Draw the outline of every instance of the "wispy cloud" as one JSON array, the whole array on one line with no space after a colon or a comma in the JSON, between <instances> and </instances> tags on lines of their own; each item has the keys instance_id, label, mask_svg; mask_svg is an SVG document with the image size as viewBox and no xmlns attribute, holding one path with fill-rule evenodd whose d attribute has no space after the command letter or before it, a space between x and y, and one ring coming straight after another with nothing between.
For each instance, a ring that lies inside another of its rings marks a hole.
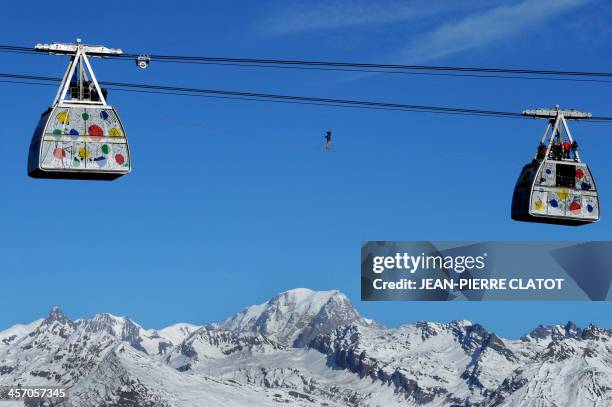
<instances>
[{"instance_id":1,"label":"wispy cloud","mask_svg":"<svg viewBox=\"0 0 612 407\"><path fill-rule=\"evenodd\" d=\"M458 21L446 23L414 38L406 47L396 54L404 62L421 62L438 58L484 46L519 35L527 30L537 28L551 19L569 11L581 7L592 0L524 0L511 5L503 5L491 8L485 11L469 14Z\"/></svg>"},{"instance_id":2,"label":"wispy cloud","mask_svg":"<svg viewBox=\"0 0 612 407\"><path fill-rule=\"evenodd\" d=\"M286 1L283 6L265 11L265 16L255 24L259 32L269 36L281 36L355 28L365 32L369 29L394 25L396 51L390 51L385 59L403 63L421 63L489 45L515 37L531 30L536 30L556 17L566 14L596 0L490 0L486 2L479 0L389 0L385 1L351 0L302 0L297 2ZM401 32L410 37L401 47Z\"/></svg>"},{"instance_id":3,"label":"wispy cloud","mask_svg":"<svg viewBox=\"0 0 612 407\"><path fill-rule=\"evenodd\" d=\"M333 30L361 26L374 26L386 24L404 23L460 10L473 9L482 3L475 0L451 1L434 0L392 1L336 0L328 1L313 0L305 2L287 2L284 7L272 10L266 10L266 17L258 22L257 27L260 31L268 35L288 35L316 31Z\"/></svg>"}]
</instances>

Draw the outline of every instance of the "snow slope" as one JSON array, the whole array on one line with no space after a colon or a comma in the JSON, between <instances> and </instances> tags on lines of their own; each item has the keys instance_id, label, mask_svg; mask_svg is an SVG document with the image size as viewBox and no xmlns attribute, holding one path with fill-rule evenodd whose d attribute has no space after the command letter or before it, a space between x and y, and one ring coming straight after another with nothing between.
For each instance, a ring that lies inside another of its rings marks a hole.
<instances>
[{"instance_id":1,"label":"snow slope","mask_svg":"<svg viewBox=\"0 0 612 407\"><path fill-rule=\"evenodd\" d=\"M43 319L40 319L28 324L17 324L3 331L0 331L0 350L4 346L8 346L12 343L31 332L42 323Z\"/></svg>"}]
</instances>

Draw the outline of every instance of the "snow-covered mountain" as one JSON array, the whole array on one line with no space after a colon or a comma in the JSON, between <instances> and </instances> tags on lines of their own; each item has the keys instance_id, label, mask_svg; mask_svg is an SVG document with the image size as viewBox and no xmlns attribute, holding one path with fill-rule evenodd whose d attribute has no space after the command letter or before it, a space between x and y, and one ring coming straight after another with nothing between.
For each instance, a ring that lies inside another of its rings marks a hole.
<instances>
[{"instance_id":1,"label":"snow-covered mountain","mask_svg":"<svg viewBox=\"0 0 612 407\"><path fill-rule=\"evenodd\" d=\"M301 347L307 345L309 341L319 334L328 332L343 324L356 323L370 326L371 322L363 318L352 305L346 296L338 291L315 291L303 288L298 288L277 295L267 302L262 304L250 306L227 320L221 325L223 329L257 333L264 335L280 343L288 346Z\"/></svg>"},{"instance_id":2,"label":"snow-covered mountain","mask_svg":"<svg viewBox=\"0 0 612 407\"><path fill-rule=\"evenodd\" d=\"M582 329L573 324L538 327L517 340L502 339L480 325L465 321L442 323L421 322L390 329L362 317L343 294L337 291L318 292L305 289L296 289L279 294L266 303L249 307L222 323L203 326L180 324L157 330L147 330L128 318L102 314L73 322L56 307L45 318L26 325L16 325L0 333L0 385L30 385L67 386L71 395L62 407L147 407L244 406L248 405L407 406L464 406L471 407L513 406L612 406L612 331L591 326Z\"/></svg>"},{"instance_id":3,"label":"snow-covered mountain","mask_svg":"<svg viewBox=\"0 0 612 407\"><path fill-rule=\"evenodd\" d=\"M0 333L0 349L11 344L31 332L39 326L44 319L40 319L28 324L17 324L1 332Z\"/></svg>"}]
</instances>

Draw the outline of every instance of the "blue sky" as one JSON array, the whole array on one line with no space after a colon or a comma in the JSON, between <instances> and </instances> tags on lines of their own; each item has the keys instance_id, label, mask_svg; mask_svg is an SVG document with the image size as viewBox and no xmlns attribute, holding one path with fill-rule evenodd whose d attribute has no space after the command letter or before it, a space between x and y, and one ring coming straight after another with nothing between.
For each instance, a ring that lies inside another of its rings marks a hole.
<instances>
[{"instance_id":1,"label":"blue sky","mask_svg":"<svg viewBox=\"0 0 612 407\"><path fill-rule=\"evenodd\" d=\"M4 120L0 178L2 182L2 285L0 327L39 318L57 304L73 319L104 311L127 316L149 328L181 321L200 323L217 321L289 288L338 289L346 293L363 314L391 326L421 320L471 319L502 335L516 337L540 323L575 321L612 327L609 303L360 303L359 298L359 247L362 240L608 240L612 230L608 210L612 198L610 125L579 123L572 128L600 189L603 217L600 223L579 228L517 223L509 219L512 188L523 164L530 160L545 124L540 121L453 116L111 92L110 98L125 124L133 155L133 174L111 183L31 180L25 174L28 144L35 124L56 93L53 87L0 84ZM107 2L95 6L69 1L52 9L17 1L3 6L0 22L1 43L29 46L38 42L73 41L76 37L135 53L225 56L577 70L612 71L610 44L612 9L605 1L568 0L478 1L314 1L294 2L210 2ZM93 61L100 80L253 91L517 111L525 108L556 105L612 116L609 97L612 84L458 78L403 75L369 75L326 72L153 63L147 71L138 70L132 61ZM0 72L60 76L67 61L61 57L1 53ZM328 126L334 130L335 154L323 154L321 134Z\"/></svg>"}]
</instances>

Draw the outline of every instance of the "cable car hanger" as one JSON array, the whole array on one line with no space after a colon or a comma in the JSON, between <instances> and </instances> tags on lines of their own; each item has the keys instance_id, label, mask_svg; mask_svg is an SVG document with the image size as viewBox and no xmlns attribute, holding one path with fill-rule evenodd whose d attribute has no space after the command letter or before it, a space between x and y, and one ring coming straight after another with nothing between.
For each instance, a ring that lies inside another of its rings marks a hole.
<instances>
[{"instance_id":1,"label":"cable car hanger","mask_svg":"<svg viewBox=\"0 0 612 407\"><path fill-rule=\"evenodd\" d=\"M82 44L79 38L75 44L56 43L52 44L36 44L35 50L53 55L70 55L71 57L51 107L43 113L31 141L28 162L28 174L34 178L99 180L112 180L130 172L131 166L129 147L123 126L114 108L107 103L107 89L101 88L91 66L88 56L101 57L123 54L121 50L98 46Z\"/></svg>"},{"instance_id":2,"label":"cable car hanger","mask_svg":"<svg viewBox=\"0 0 612 407\"><path fill-rule=\"evenodd\" d=\"M53 105L72 106L82 104L98 104L104 107L108 107L101 88L91 67L87 54L100 57L106 55L122 55L122 49L110 49L103 46L94 46L81 44L81 40L77 39L77 44L69 44L55 43L50 45L46 44L36 44L35 50L41 52L46 52L52 55L72 55L71 60L64 75L53 103ZM79 90L78 99L74 99L66 100L71 81L76 71L78 66L78 78ZM92 83L99 96L99 100L86 100L84 93L84 79L89 81L88 72Z\"/></svg>"}]
</instances>

